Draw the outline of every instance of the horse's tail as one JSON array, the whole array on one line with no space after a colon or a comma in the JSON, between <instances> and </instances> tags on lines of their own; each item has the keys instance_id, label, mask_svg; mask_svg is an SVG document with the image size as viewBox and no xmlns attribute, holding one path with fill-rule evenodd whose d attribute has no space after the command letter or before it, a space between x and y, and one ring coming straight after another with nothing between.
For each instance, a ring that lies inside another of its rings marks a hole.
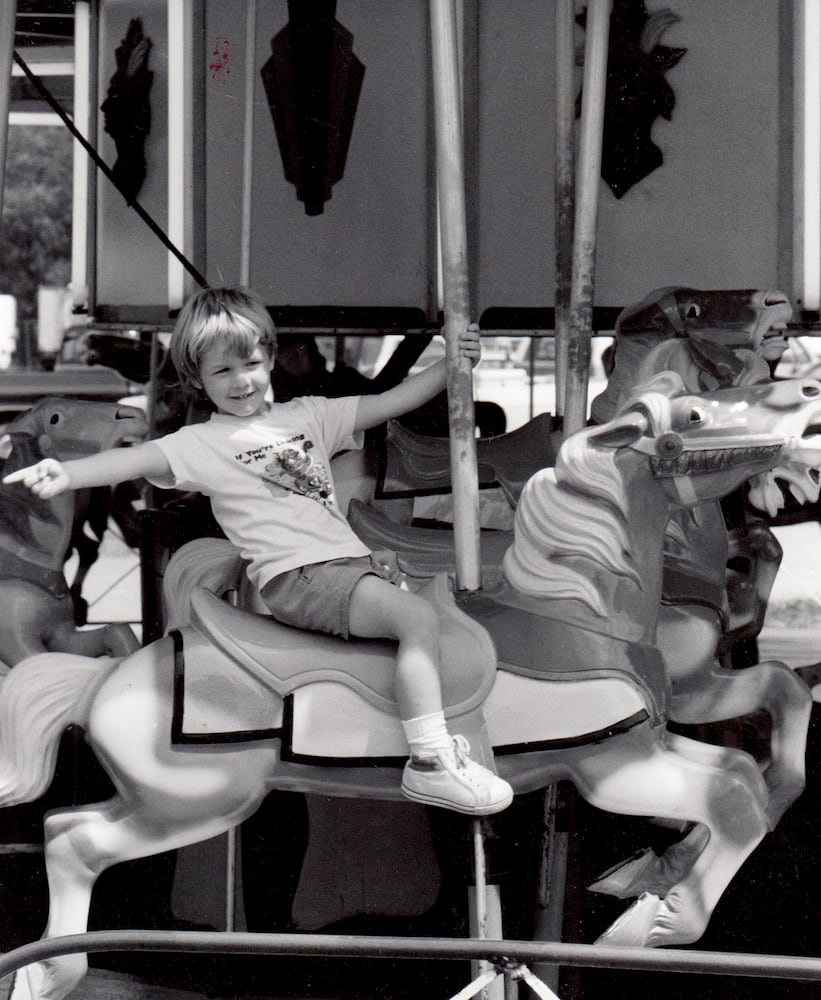
<instances>
[{"instance_id":1,"label":"horse's tail","mask_svg":"<svg viewBox=\"0 0 821 1000\"><path fill-rule=\"evenodd\" d=\"M190 622L190 596L195 588L205 588L220 597L231 591L238 591L244 576L243 561L236 548L225 539L199 538L185 544L176 551L168 563L163 580L163 597L168 627L182 627Z\"/></svg>"},{"instance_id":2,"label":"horse's tail","mask_svg":"<svg viewBox=\"0 0 821 1000\"><path fill-rule=\"evenodd\" d=\"M94 658L62 653L42 653L24 660L11 669L0 685L0 806L4 807L32 801L45 792L54 774L61 735L70 724L84 724L91 693L119 660L111 658Z\"/></svg>"}]
</instances>

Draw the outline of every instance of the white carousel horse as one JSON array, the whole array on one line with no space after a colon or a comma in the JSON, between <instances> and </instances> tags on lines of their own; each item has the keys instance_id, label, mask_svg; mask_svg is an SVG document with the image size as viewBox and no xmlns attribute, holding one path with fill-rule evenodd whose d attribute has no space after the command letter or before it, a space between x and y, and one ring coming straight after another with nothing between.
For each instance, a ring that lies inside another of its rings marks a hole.
<instances>
[{"instance_id":1,"label":"white carousel horse","mask_svg":"<svg viewBox=\"0 0 821 1000\"><path fill-rule=\"evenodd\" d=\"M746 522L729 535L718 500L675 514L668 526L665 548L665 580L657 636L672 682L671 720L689 725L719 722L764 710L770 718L771 738L764 776L770 793L767 812L772 829L804 788L806 739L812 700L809 688L785 663L772 660L733 670L718 655L740 638L757 637L781 557L780 545L764 521L746 512ZM614 369L605 391L592 402L593 417L605 422L637 387L662 370L676 370L689 392L769 382L771 366L788 347L783 332L793 313L788 298L779 290L708 290L669 288L656 290L619 316L614 344ZM785 501L773 478L777 473L801 504L818 498L819 483L803 471L784 468L755 478L748 490L757 507L773 516ZM649 862L645 876L652 880L652 852L645 852L644 861L631 866L634 870Z\"/></svg>"},{"instance_id":2,"label":"white carousel horse","mask_svg":"<svg viewBox=\"0 0 821 1000\"><path fill-rule=\"evenodd\" d=\"M718 650L743 635L757 635L780 559L780 546L763 521L747 524L730 539L718 500L682 510L667 527L662 598L656 638L672 683L671 720L686 724L705 724L733 719L764 709L770 718L772 739L764 776L770 793L767 811L771 829L804 788L806 737L812 700L808 686L784 663L769 660L743 669L730 669L719 660ZM664 370L675 370L690 393L769 381L769 364L786 350L783 330L793 311L784 293L774 290L702 290L672 286L651 292L639 303L623 310L617 321L612 373L605 390L592 401L592 413L599 423L608 421L641 383ZM425 576L453 565L453 541L451 532L392 523L381 511L354 500L348 519L370 547L397 552L401 567L412 575ZM624 870L594 884L597 891L630 894L640 886L662 888L668 875L659 876L652 850ZM417 483L446 481L441 459L435 466L430 442L425 450L405 433L396 452L413 456L393 465ZM510 460L505 438L495 440L486 458L488 482L495 476L512 501L517 496ZM481 545L483 572L491 574L511 542L506 531L483 531ZM779 472L801 503L818 497L819 483L799 469ZM756 484L753 493L763 510L784 502L769 472L769 481ZM727 602L728 563L745 568L742 583ZM551 464L548 440L529 460ZM535 445L532 432L521 429L522 438Z\"/></svg>"},{"instance_id":3,"label":"white carousel horse","mask_svg":"<svg viewBox=\"0 0 821 1000\"><path fill-rule=\"evenodd\" d=\"M821 440L809 433L821 420L821 382L802 380L698 396L683 394L678 376L661 375L610 423L574 434L564 444L556 467L530 479L517 507L515 540L504 561L505 576L491 589L453 599L442 576L430 584L443 621L443 691L452 730L466 734L479 758L498 768L520 794L569 778L592 804L610 812L695 824L687 840L698 847L665 897L643 895L601 938L608 942L675 945L698 940L723 890L768 830L766 790L752 758L740 751L698 743L666 731L669 688L654 638L661 592L663 531L672 510L724 494L754 473L787 461L814 467L821 459ZM272 787L370 799L400 799L400 770L407 751L391 690L393 644L307 634L229 605L214 595L235 586L236 557L225 542L202 539L192 543L206 559L174 584L183 607L190 597L190 620L135 654L105 661L66 654L41 654L19 664L0 685L0 805L30 801L48 785L61 732L70 724L79 724L117 790L110 801L55 810L45 820L45 852L51 902L46 937L82 932L97 875L113 864L194 843L226 831L250 815ZM63 1000L88 968L84 954L44 960L22 970L15 978L11 1000Z\"/></svg>"}]
</instances>

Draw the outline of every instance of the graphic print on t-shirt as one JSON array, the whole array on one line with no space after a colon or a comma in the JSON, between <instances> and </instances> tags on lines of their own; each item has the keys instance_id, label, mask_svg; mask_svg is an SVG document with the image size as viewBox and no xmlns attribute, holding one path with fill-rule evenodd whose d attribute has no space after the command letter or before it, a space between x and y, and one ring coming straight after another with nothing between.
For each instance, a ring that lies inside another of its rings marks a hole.
<instances>
[{"instance_id":1,"label":"graphic print on t-shirt","mask_svg":"<svg viewBox=\"0 0 821 1000\"><path fill-rule=\"evenodd\" d=\"M313 442L300 436L287 442L274 451L265 467L265 482L270 489L274 484L291 492L302 494L327 506L333 506L333 498L330 480L325 465L313 455Z\"/></svg>"}]
</instances>

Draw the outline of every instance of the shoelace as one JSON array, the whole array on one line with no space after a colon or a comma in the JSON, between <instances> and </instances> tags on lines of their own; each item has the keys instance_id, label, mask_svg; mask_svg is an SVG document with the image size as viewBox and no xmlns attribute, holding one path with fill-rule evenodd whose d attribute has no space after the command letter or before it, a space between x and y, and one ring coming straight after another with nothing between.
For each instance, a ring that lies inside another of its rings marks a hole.
<instances>
[{"instance_id":1,"label":"shoelace","mask_svg":"<svg viewBox=\"0 0 821 1000\"><path fill-rule=\"evenodd\" d=\"M468 740L462 734L457 734L452 737L452 746L457 766L464 769L468 763L470 747Z\"/></svg>"}]
</instances>

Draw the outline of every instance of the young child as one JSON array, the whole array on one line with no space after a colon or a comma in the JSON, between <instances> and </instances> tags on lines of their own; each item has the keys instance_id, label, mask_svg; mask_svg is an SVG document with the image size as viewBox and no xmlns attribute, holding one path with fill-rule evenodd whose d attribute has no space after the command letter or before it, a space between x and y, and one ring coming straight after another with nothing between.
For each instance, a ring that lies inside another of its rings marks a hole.
<instances>
[{"instance_id":1,"label":"young child","mask_svg":"<svg viewBox=\"0 0 821 1000\"><path fill-rule=\"evenodd\" d=\"M380 394L329 399L305 396L283 403L273 403L270 378L276 352L276 332L266 307L254 293L244 289L205 289L193 295L183 307L171 338L171 355L183 387L204 393L214 410L210 419L140 445L64 462L48 459L5 477L7 483L21 482L42 499L53 497L66 490L113 484L142 477L161 487L200 491L210 497L214 517L247 561L248 573L274 618L289 625L339 635L396 640L395 695L411 754L402 777L402 792L410 799L474 815L494 814L510 804L513 792L507 782L469 758L466 739L448 734L442 705L439 672L439 628L437 612L428 601L391 583L336 505L329 460L341 449L361 446L361 432L420 406L445 388L446 372L444 360ZM471 327L460 337L461 352L475 363L480 353L479 334Z\"/></svg>"}]
</instances>

